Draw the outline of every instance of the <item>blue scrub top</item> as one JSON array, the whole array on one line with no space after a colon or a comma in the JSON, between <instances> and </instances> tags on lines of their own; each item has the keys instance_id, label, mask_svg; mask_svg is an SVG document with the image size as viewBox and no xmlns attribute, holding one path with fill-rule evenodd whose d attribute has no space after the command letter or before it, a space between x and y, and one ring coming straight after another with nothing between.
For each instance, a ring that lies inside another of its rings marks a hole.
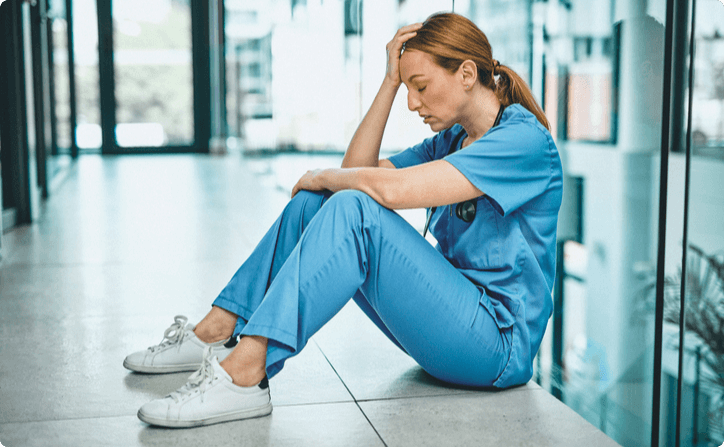
<instances>
[{"instance_id":1,"label":"blue scrub top","mask_svg":"<svg viewBox=\"0 0 724 447\"><path fill-rule=\"evenodd\" d=\"M538 350L552 310L552 290L555 273L557 221L562 198L562 168L557 148L550 134L531 112L517 103L504 109L499 125L491 129L482 137L462 150L452 150L451 146L459 134L466 136L464 129L457 124L390 158L398 169L441 159L450 163L484 194L477 199L477 211L473 222L467 223L455 215L455 204L438 207L431 221L430 230L438 242L437 248L455 267L481 290L480 304L489 312L499 326L511 340L511 359L494 386L504 387L525 383L532 377L533 360ZM459 137L458 149L463 139Z\"/></svg>"}]
</instances>

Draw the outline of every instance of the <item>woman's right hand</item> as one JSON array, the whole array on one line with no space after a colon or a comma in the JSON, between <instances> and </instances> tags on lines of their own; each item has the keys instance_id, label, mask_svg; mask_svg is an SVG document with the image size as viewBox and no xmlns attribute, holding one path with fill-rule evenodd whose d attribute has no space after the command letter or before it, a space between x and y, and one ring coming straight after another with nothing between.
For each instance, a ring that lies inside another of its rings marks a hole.
<instances>
[{"instance_id":1,"label":"woman's right hand","mask_svg":"<svg viewBox=\"0 0 724 447\"><path fill-rule=\"evenodd\" d=\"M402 83L400 73L400 57L403 44L416 35L418 30L422 27L422 23L410 24L399 29L391 41L386 45L387 53L387 66L386 79L396 87L397 87Z\"/></svg>"}]
</instances>

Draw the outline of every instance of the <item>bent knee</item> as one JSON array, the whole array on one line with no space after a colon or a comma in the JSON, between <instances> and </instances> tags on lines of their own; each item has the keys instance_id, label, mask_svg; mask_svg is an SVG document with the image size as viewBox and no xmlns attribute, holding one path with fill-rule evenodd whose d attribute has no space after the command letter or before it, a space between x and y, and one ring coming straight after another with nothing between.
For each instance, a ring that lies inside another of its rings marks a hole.
<instances>
[{"instance_id":1,"label":"bent knee","mask_svg":"<svg viewBox=\"0 0 724 447\"><path fill-rule=\"evenodd\" d=\"M305 222L308 222L319 210L331 193L327 193L302 190L297 193L288 203L284 211L285 215L298 215L302 217Z\"/></svg>"},{"instance_id":2,"label":"bent knee","mask_svg":"<svg viewBox=\"0 0 724 447\"><path fill-rule=\"evenodd\" d=\"M344 206L356 208L372 205L380 206L374 199L367 194L361 191L352 189L344 190L335 193L329 200L330 204L334 203L337 206Z\"/></svg>"}]
</instances>

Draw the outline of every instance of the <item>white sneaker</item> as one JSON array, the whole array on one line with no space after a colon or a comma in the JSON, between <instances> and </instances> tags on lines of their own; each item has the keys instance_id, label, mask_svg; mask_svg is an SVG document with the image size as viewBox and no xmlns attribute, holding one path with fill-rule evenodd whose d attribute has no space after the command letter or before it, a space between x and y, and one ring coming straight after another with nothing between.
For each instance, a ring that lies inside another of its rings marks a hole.
<instances>
[{"instance_id":1,"label":"white sneaker","mask_svg":"<svg viewBox=\"0 0 724 447\"><path fill-rule=\"evenodd\" d=\"M127 356L123 363L124 367L133 371L145 373L166 373L198 370L203 361L205 348L209 347L212 354L223 360L233 349L236 339L231 339L214 343L206 343L198 339L193 331L195 326L187 323L187 317L179 315L174 318L175 322L165 332L162 342L143 351L139 351Z\"/></svg>"},{"instance_id":2,"label":"white sneaker","mask_svg":"<svg viewBox=\"0 0 724 447\"><path fill-rule=\"evenodd\" d=\"M269 415L272 411L268 381L265 377L260 384L250 387L241 387L232 383L232 379L220 365L217 358L211 354L211 349L207 347L203 364L200 369L189 377L189 382L178 390L161 399L154 400L142 406L138 412L138 418L149 424L167 427L192 427Z\"/></svg>"}]
</instances>

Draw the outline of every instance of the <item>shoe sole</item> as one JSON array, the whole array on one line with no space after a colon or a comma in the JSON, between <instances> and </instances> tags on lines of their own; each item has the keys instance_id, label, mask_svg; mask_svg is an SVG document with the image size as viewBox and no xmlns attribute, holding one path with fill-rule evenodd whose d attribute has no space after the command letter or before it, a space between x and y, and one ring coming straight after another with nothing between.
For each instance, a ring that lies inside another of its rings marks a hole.
<instances>
[{"instance_id":1,"label":"shoe sole","mask_svg":"<svg viewBox=\"0 0 724 447\"><path fill-rule=\"evenodd\" d=\"M272 413L272 404L269 403L264 406L207 418L199 420L170 420L158 418L146 415L140 409L137 415L140 420L151 425L172 428L187 428L203 426L226 422L262 417Z\"/></svg>"},{"instance_id":2,"label":"shoe sole","mask_svg":"<svg viewBox=\"0 0 724 447\"><path fill-rule=\"evenodd\" d=\"M180 372L192 372L197 371L201 367L201 363L195 364L176 365L166 366L153 366L132 364L124 360L123 365L126 369L136 372L151 374L156 374Z\"/></svg>"}]
</instances>

